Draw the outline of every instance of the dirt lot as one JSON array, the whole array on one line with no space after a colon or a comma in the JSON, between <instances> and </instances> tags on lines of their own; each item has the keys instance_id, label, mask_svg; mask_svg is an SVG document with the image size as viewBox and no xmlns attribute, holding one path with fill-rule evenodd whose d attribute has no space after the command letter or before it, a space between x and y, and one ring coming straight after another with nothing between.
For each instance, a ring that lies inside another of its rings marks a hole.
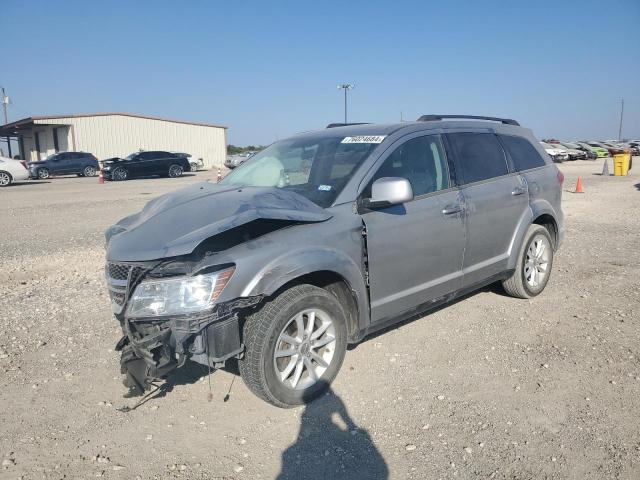
<instances>
[{"instance_id":1,"label":"dirt lot","mask_svg":"<svg viewBox=\"0 0 640 480\"><path fill-rule=\"evenodd\" d=\"M279 410L255 398L232 369L212 373L213 402L207 402L207 372L193 366L173 377L165 394L126 414L116 410L135 401L123 398L118 355L113 348L121 333L111 314L103 276L103 232L109 224L141 208L153 196L215 175L212 171L177 179L157 179L98 185L96 179L64 178L13 186L0 191L0 460L0 478L186 478L190 479L319 478L569 478L582 479L640 479L640 157L632 175L624 178L601 177L602 161L564 163L565 189L571 190L581 174L586 194L564 193L567 234L545 294L529 302L505 297L498 288L489 288L419 319L368 339L347 353L345 363L330 393L305 408Z\"/></svg>"}]
</instances>

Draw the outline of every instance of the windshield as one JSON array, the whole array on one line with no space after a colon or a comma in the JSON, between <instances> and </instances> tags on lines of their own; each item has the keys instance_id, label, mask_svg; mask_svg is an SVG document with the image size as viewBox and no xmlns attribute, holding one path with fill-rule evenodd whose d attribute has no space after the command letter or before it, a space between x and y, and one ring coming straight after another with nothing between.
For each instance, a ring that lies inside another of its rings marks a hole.
<instances>
[{"instance_id":1,"label":"windshield","mask_svg":"<svg viewBox=\"0 0 640 480\"><path fill-rule=\"evenodd\" d=\"M308 137L279 141L253 156L243 164L235 169L222 180L221 184L240 186L273 187L290 190L302 195L323 208L330 206L359 166L371 153L379 143L342 143L345 137L306 136Z\"/></svg>"},{"instance_id":2,"label":"windshield","mask_svg":"<svg viewBox=\"0 0 640 480\"><path fill-rule=\"evenodd\" d=\"M126 160L131 160L135 158L138 154L137 152L135 153L133 153L129 155L124 159Z\"/></svg>"}]
</instances>

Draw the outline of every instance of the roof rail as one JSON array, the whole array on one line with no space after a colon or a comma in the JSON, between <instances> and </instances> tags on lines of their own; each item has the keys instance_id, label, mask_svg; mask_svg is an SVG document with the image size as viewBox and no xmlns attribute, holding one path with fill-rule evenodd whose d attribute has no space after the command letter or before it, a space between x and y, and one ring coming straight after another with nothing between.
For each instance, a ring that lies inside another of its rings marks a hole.
<instances>
[{"instance_id":1,"label":"roof rail","mask_svg":"<svg viewBox=\"0 0 640 480\"><path fill-rule=\"evenodd\" d=\"M331 123L326 126L327 130L329 128L333 128L347 126L362 125L371 124L368 122L362 122L358 123Z\"/></svg>"},{"instance_id":2,"label":"roof rail","mask_svg":"<svg viewBox=\"0 0 640 480\"><path fill-rule=\"evenodd\" d=\"M469 115L422 115L417 121L425 122L430 121L437 121L445 119L464 119L481 120L485 120L499 122L510 125L521 126L516 120L496 117L479 116Z\"/></svg>"}]
</instances>

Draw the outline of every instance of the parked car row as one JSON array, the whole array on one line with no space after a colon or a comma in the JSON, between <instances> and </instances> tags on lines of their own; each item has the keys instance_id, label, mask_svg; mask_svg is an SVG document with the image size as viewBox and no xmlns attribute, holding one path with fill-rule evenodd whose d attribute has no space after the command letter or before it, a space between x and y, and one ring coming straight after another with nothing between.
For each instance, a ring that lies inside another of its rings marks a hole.
<instances>
[{"instance_id":1,"label":"parked car row","mask_svg":"<svg viewBox=\"0 0 640 480\"><path fill-rule=\"evenodd\" d=\"M597 158L608 157L616 154L629 153L632 155L640 155L640 141L618 142L620 141L593 141L587 140L571 142L552 139L539 142L545 150L552 158L556 163L570 160L589 159L594 160Z\"/></svg>"},{"instance_id":2,"label":"parked car row","mask_svg":"<svg viewBox=\"0 0 640 480\"><path fill-rule=\"evenodd\" d=\"M204 166L202 159L192 159L190 154L179 152L151 151L140 151L123 158L115 158L99 161L93 154L85 152L60 152L50 155L43 160L34 162L0 157L0 186L7 186L15 181L33 179L43 180L58 175L76 175L84 177L96 176L101 169L105 179L118 181L136 177L160 176L179 177L186 171L195 171L199 168Z\"/></svg>"},{"instance_id":3,"label":"parked car row","mask_svg":"<svg viewBox=\"0 0 640 480\"><path fill-rule=\"evenodd\" d=\"M225 166L230 169L234 169L256 154L258 152L252 151L236 155L231 155L227 157L224 163Z\"/></svg>"}]
</instances>

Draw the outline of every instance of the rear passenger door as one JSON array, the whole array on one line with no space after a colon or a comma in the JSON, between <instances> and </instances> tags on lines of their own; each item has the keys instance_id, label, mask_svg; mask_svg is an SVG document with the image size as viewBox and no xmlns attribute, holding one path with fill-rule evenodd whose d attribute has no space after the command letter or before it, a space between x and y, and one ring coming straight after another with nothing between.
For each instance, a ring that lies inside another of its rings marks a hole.
<instances>
[{"instance_id":1,"label":"rear passenger door","mask_svg":"<svg viewBox=\"0 0 640 480\"><path fill-rule=\"evenodd\" d=\"M81 171L81 167L80 167L82 155L81 153L68 152L65 154L67 159L66 162L66 169L67 173L78 173Z\"/></svg>"},{"instance_id":2,"label":"rear passenger door","mask_svg":"<svg viewBox=\"0 0 640 480\"><path fill-rule=\"evenodd\" d=\"M529 213L528 192L525 180L510 168L504 151L496 135L488 132L447 133L447 140L455 160L456 177L464 198L467 234L463 267L463 283L465 287L470 287L506 270L511 253L518 225Z\"/></svg>"}]
</instances>

